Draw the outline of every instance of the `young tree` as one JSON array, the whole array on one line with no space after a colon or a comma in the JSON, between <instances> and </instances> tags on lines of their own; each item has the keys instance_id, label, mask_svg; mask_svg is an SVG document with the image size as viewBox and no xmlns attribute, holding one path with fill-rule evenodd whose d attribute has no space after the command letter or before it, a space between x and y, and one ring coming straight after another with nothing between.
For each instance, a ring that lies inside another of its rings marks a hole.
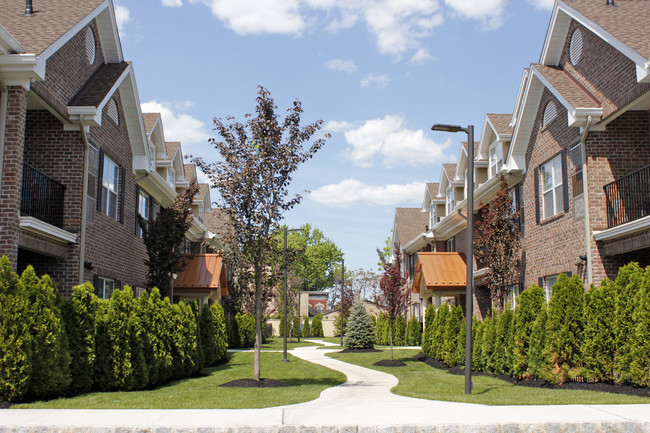
<instances>
[{"instance_id":1,"label":"young tree","mask_svg":"<svg viewBox=\"0 0 650 433\"><path fill-rule=\"evenodd\" d=\"M344 343L345 349L373 349L375 342L375 332L369 315L365 307L364 301L358 297L354 302L351 311L350 316L344 338Z\"/></svg>"},{"instance_id":2,"label":"young tree","mask_svg":"<svg viewBox=\"0 0 650 433\"><path fill-rule=\"evenodd\" d=\"M391 361L393 358L393 341L395 322L396 318L403 313L408 303L410 296L409 288L407 284L408 280L408 275L402 275L401 259L402 261L401 251L397 243L394 248L395 252L395 258L392 263L388 261L388 257L381 250L377 249L380 260L384 268L384 272L380 280L379 289L379 303L386 313L389 320L390 333Z\"/></svg>"},{"instance_id":3,"label":"young tree","mask_svg":"<svg viewBox=\"0 0 650 433\"><path fill-rule=\"evenodd\" d=\"M262 297L264 272L267 267L267 258L272 250L273 237L285 212L301 202L302 195L289 196L289 187L294 172L323 146L328 135L315 140L307 149L303 148L321 128L322 120L303 127L299 126L303 110L300 101L296 99L282 122L275 112L277 108L268 91L260 86L258 90L256 115L248 114L243 124L229 117L225 120L233 122L226 124L220 119L214 120L215 129L222 139L210 139L222 159L215 163L207 163L201 157L193 160L209 178L211 185L221 193L221 208L228 213L233 234L226 240L232 250L237 252L238 260L235 275L242 283L242 288L253 288L255 304L255 342L253 378L260 380L260 349L262 342Z\"/></svg>"},{"instance_id":4,"label":"young tree","mask_svg":"<svg viewBox=\"0 0 650 433\"><path fill-rule=\"evenodd\" d=\"M487 267L487 273L483 278L490 291L491 298L498 311L502 311L508 294L508 287L518 282L522 248L521 235L519 227L519 212L513 208L512 197L508 191L508 184L502 173L500 179L500 188L495 198L487 205L482 207L479 211L475 226L474 242L475 258L480 267Z\"/></svg>"},{"instance_id":5,"label":"young tree","mask_svg":"<svg viewBox=\"0 0 650 433\"><path fill-rule=\"evenodd\" d=\"M198 191L198 186L193 182L183 193L179 195L169 207L160 209L157 215L148 223L138 214L138 220L142 233L143 240L147 250L148 260L144 261L148 268L147 275L147 288L150 290L156 286L163 298L171 294L171 283L173 274L181 272L185 266L183 245L185 234L191 225L193 218L191 204Z\"/></svg>"}]
</instances>

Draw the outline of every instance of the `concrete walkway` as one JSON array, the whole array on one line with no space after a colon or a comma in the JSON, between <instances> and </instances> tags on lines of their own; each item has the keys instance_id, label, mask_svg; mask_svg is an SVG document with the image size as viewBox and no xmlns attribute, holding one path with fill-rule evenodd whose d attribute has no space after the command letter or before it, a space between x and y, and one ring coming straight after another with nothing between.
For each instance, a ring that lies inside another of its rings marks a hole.
<instances>
[{"instance_id":1,"label":"concrete walkway","mask_svg":"<svg viewBox=\"0 0 650 433\"><path fill-rule=\"evenodd\" d=\"M326 353L336 350L319 349L315 346L292 349L292 354L302 359L343 372L348 379L344 384L324 390L318 399L300 404L261 409L169 410L27 410L14 409L0 410L0 433L650 433L650 405L577 405L555 406L490 406L425 400L393 395L389 390L399 382L393 375L350 364L327 357Z\"/></svg>"}]
</instances>

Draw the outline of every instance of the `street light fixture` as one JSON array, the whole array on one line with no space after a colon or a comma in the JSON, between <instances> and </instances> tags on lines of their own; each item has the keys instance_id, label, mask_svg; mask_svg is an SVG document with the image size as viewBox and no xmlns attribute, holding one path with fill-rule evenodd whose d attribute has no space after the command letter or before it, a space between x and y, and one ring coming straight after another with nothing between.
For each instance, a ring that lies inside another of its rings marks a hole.
<instances>
[{"instance_id":1,"label":"street light fixture","mask_svg":"<svg viewBox=\"0 0 650 433\"><path fill-rule=\"evenodd\" d=\"M287 270L288 266L287 259L287 232L293 232L302 231L302 229L289 229L285 227L284 234L284 248L283 252L284 262L284 310L283 314L284 328L283 337L284 335L284 344L283 357L282 362L289 362L287 356L287 335L288 329L287 318L288 314L287 299Z\"/></svg>"},{"instance_id":2,"label":"street light fixture","mask_svg":"<svg viewBox=\"0 0 650 433\"><path fill-rule=\"evenodd\" d=\"M474 126L470 125L465 128L457 125L438 124L434 124L430 130L456 133L461 131L467 133L468 139L468 154L467 203L467 247L466 256L467 274L466 297L466 328L465 351L465 394L471 394L472 387L471 378L472 364L471 366L472 348L472 329L473 307L473 238L474 226L473 213L474 191Z\"/></svg>"},{"instance_id":3,"label":"street light fixture","mask_svg":"<svg viewBox=\"0 0 650 433\"><path fill-rule=\"evenodd\" d=\"M344 258L341 258L340 261L342 265L341 286L341 290L340 297L341 295L340 326L340 345L343 349L343 336L344 322L343 317L344 309L343 311L344 301L344 281L345 271ZM334 260L337 261L339 260Z\"/></svg>"}]
</instances>

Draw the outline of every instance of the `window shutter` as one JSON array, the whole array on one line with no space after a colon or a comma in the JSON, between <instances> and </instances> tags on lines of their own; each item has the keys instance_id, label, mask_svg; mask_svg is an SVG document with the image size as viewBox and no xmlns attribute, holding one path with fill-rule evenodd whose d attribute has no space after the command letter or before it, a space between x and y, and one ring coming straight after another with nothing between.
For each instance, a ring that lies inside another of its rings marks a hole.
<instances>
[{"instance_id":1,"label":"window shutter","mask_svg":"<svg viewBox=\"0 0 650 433\"><path fill-rule=\"evenodd\" d=\"M95 290L95 294L98 298L102 299L102 295L100 285L99 277L96 273L94 276L93 274L93 286Z\"/></svg>"},{"instance_id":2,"label":"window shutter","mask_svg":"<svg viewBox=\"0 0 650 433\"><path fill-rule=\"evenodd\" d=\"M97 193L96 198L97 200L96 205L97 211L102 212L102 203L104 202L102 194L103 189L103 185L104 155L103 148L100 148L99 151L98 175L97 186Z\"/></svg>"},{"instance_id":3,"label":"window shutter","mask_svg":"<svg viewBox=\"0 0 650 433\"><path fill-rule=\"evenodd\" d=\"M139 217L138 219L139 211L139 202L140 188L138 184L136 184L135 191L135 202L134 223L134 233L136 236L140 233L139 226Z\"/></svg>"},{"instance_id":4,"label":"window shutter","mask_svg":"<svg viewBox=\"0 0 650 433\"><path fill-rule=\"evenodd\" d=\"M118 289L122 289L122 285L121 280L116 280L115 283L115 287L116 291Z\"/></svg>"},{"instance_id":5,"label":"window shutter","mask_svg":"<svg viewBox=\"0 0 650 433\"><path fill-rule=\"evenodd\" d=\"M535 196L536 221L537 224L541 223L540 222L540 193L539 176L540 178L539 166L535 167L534 174Z\"/></svg>"},{"instance_id":6,"label":"window shutter","mask_svg":"<svg viewBox=\"0 0 650 433\"><path fill-rule=\"evenodd\" d=\"M125 202L124 198L125 192L125 172L124 167L120 166L119 170L120 176L119 197L118 196L119 202L119 222L123 224L124 222L124 208Z\"/></svg>"},{"instance_id":7,"label":"window shutter","mask_svg":"<svg viewBox=\"0 0 650 433\"><path fill-rule=\"evenodd\" d=\"M563 149L561 157L562 169L563 194L564 209L565 213L569 211L569 198L568 179L567 158L567 154L566 149Z\"/></svg>"},{"instance_id":8,"label":"window shutter","mask_svg":"<svg viewBox=\"0 0 650 433\"><path fill-rule=\"evenodd\" d=\"M538 286L542 288L544 288L544 281L543 277L539 277L538 280Z\"/></svg>"}]
</instances>

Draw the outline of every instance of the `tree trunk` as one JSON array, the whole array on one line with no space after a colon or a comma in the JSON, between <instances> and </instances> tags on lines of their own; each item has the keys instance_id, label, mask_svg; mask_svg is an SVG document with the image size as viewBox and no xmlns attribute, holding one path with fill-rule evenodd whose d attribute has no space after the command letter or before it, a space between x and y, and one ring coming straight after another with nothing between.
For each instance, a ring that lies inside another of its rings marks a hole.
<instances>
[{"instance_id":1,"label":"tree trunk","mask_svg":"<svg viewBox=\"0 0 650 433\"><path fill-rule=\"evenodd\" d=\"M261 294L261 265L256 263L255 266L255 323L256 321L255 329L256 335L254 349L254 380L258 381L260 380L261 366L261 355L262 333L261 325L262 317Z\"/></svg>"}]
</instances>

